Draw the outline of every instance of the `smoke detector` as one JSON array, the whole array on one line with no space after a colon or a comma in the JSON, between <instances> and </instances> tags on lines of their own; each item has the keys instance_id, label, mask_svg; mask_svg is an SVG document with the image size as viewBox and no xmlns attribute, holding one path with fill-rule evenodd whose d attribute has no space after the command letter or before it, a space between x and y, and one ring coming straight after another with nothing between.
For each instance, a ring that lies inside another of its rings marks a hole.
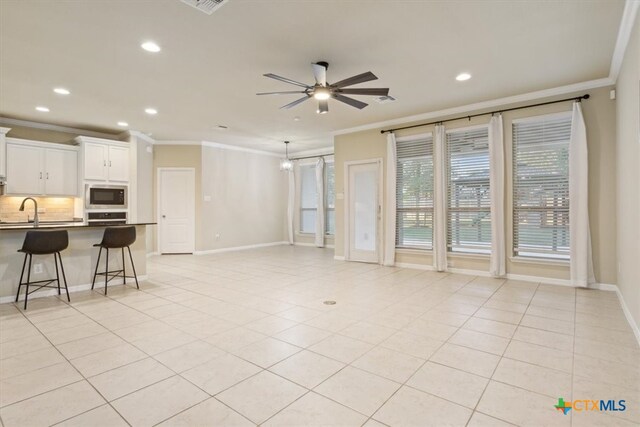
<instances>
[{"instance_id":1,"label":"smoke detector","mask_svg":"<svg viewBox=\"0 0 640 427\"><path fill-rule=\"evenodd\" d=\"M207 14L210 15L215 11L224 5L229 0L179 0L182 2L197 9L198 10Z\"/></svg>"},{"instance_id":2,"label":"smoke detector","mask_svg":"<svg viewBox=\"0 0 640 427\"><path fill-rule=\"evenodd\" d=\"M387 96L383 96L375 98L376 101L381 104L385 104L390 103L395 101L397 100L393 97L388 95Z\"/></svg>"}]
</instances>

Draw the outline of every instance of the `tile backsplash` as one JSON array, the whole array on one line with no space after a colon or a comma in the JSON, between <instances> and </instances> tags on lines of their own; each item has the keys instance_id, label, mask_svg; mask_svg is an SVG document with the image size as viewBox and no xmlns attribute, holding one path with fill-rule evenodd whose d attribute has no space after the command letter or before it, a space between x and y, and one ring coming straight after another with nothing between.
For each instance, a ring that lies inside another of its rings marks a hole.
<instances>
[{"instance_id":1,"label":"tile backsplash","mask_svg":"<svg viewBox=\"0 0 640 427\"><path fill-rule=\"evenodd\" d=\"M74 216L74 198L66 197L34 197L37 201L40 212L39 217L41 221L65 221L72 220ZM18 211L24 197L0 196L0 221L5 222L18 222L27 221L27 214L31 220L34 216L34 203L28 200L25 205L25 210L22 212ZM44 207L45 212L41 212Z\"/></svg>"}]
</instances>

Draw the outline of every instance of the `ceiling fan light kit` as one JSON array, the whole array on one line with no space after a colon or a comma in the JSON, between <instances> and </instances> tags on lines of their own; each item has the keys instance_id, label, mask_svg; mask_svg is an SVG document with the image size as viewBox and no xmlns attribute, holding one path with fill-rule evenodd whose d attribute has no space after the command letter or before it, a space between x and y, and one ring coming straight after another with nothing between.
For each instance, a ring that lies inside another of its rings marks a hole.
<instances>
[{"instance_id":1,"label":"ceiling fan light kit","mask_svg":"<svg viewBox=\"0 0 640 427\"><path fill-rule=\"evenodd\" d=\"M277 95L304 94L303 97L281 107L281 109L289 109L311 98L318 100L317 114L324 114L329 111L328 104L328 99L334 99L356 108L361 109L365 108L368 104L344 95L357 95L383 97L388 96L389 88L348 88L350 86L378 79L372 72L366 72L340 81L332 84L328 83L326 78L328 66L327 62L322 61L311 64L316 84L309 85L270 73L265 74L263 76L304 88L304 90L294 91L272 92L257 93L257 95Z\"/></svg>"}]
</instances>

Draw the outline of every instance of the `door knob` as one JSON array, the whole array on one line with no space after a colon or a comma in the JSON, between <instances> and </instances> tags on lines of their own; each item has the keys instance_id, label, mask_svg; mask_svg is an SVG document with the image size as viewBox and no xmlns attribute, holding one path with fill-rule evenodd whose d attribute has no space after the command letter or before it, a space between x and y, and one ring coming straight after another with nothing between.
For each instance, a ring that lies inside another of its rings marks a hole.
<instances>
[{"instance_id":1,"label":"door knob","mask_svg":"<svg viewBox=\"0 0 640 427\"><path fill-rule=\"evenodd\" d=\"M162 215L162 218L166 218L166 215Z\"/></svg>"}]
</instances>

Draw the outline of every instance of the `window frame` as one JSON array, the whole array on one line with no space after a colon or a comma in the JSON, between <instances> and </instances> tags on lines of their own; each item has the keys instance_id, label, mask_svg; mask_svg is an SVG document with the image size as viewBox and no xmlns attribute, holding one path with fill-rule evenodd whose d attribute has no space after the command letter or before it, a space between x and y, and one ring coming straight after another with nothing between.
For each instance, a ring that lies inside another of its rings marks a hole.
<instances>
[{"instance_id":1,"label":"window frame","mask_svg":"<svg viewBox=\"0 0 640 427\"><path fill-rule=\"evenodd\" d=\"M333 211L334 219L334 228L335 226L335 193L335 161L332 157L330 160L325 159L325 164L323 172L324 178L324 202L325 228L324 232L325 236L331 237L335 236L335 228L333 233L330 233L328 227L329 222L328 220L329 216L328 213ZM327 165L331 164L333 171L334 189L334 193L333 208L329 208L328 197L328 170Z\"/></svg>"},{"instance_id":2,"label":"window frame","mask_svg":"<svg viewBox=\"0 0 640 427\"><path fill-rule=\"evenodd\" d=\"M397 154L397 146L396 148L396 219L395 246L396 250L408 250L426 252L432 252L434 244L434 222L435 196L432 195L431 207L419 208L421 207L407 208L399 208L397 189L397 172L399 165L400 159ZM401 212L413 212L417 214L424 213L431 215L431 240L427 247L423 247L410 245L403 245L399 244L398 222L398 217ZM435 143L434 136L432 132L423 133L396 138L396 143L401 143L431 139L431 156L432 178L432 191L435 191L435 174L434 170L435 166Z\"/></svg>"},{"instance_id":3,"label":"window frame","mask_svg":"<svg viewBox=\"0 0 640 427\"><path fill-rule=\"evenodd\" d=\"M316 216L318 212L317 202L315 207L303 207L302 204L303 197L302 197L304 185L303 178L304 175L302 171L303 168L310 168L313 172L314 199L316 198L315 193L315 163L309 161L305 162L302 162L297 165L299 173L298 174L299 191L298 214L299 218L297 230L298 234L305 235L314 235L316 231L307 231L303 230L303 220L304 212L309 211L314 211ZM315 224L315 218L314 221Z\"/></svg>"},{"instance_id":4,"label":"window frame","mask_svg":"<svg viewBox=\"0 0 640 427\"><path fill-rule=\"evenodd\" d=\"M516 124L533 123L549 120L559 120L564 119L569 121L569 134L567 140L567 151L569 147L571 135L572 117L572 111L568 111L524 117L511 120L511 136L512 140L511 149L511 219L512 223L511 236L511 259L522 262L537 263L551 263L566 264L570 262L570 252L565 255L544 254L544 252L536 253L524 251L518 251L519 222L517 216L518 211L516 204L518 200L516 197L516 192L518 188L516 176L517 172L517 148L515 134ZM567 228L570 228L569 219L569 208L570 194L568 194L566 201L567 207L561 211L566 211L567 223ZM557 211L551 208L538 207L536 210L552 213ZM569 182L568 162L567 165L566 185L568 193ZM570 240L569 230L567 232L567 240Z\"/></svg>"},{"instance_id":5,"label":"window frame","mask_svg":"<svg viewBox=\"0 0 640 427\"><path fill-rule=\"evenodd\" d=\"M488 139L489 123L446 129L445 131L444 152L442 161L446 179L445 183L446 199L446 250L447 254L455 255L478 256L491 256L491 231L489 231L490 240L488 246L468 246L454 251L452 239L452 224L451 217L452 211L461 213L470 212L486 213L485 217L489 218L490 227L494 225L491 222L490 189L491 184L490 157L490 151L488 147L489 141ZM489 206L480 208L461 207L453 209L451 207L451 174L449 134L478 131L485 129L487 137L487 152L488 174L487 178L489 195Z\"/></svg>"}]
</instances>

